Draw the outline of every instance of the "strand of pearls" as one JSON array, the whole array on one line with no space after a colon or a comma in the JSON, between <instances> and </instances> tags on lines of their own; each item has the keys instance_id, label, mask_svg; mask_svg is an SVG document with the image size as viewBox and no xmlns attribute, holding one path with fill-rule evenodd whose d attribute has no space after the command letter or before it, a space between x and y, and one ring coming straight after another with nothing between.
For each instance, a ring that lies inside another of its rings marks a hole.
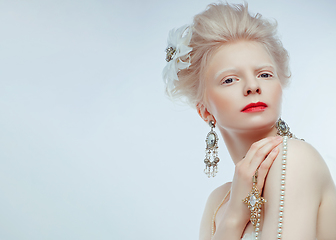
<instances>
[{"instance_id":1,"label":"strand of pearls","mask_svg":"<svg viewBox=\"0 0 336 240\"><path fill-rule=\"evenodd\" d=\"M287 157L287 141L288 137L286 135L283 139L283 145L282 164L281 184L280 191L280 196L279 211L278 228L277 235L277 239L280 240L282 239L282 232L283 220L284 210L285 190L286 171Z\"/></svg>"},{"instance_id":2,"label":"strand of pearls","mask_svg":"<svg viewBox=\"0 0 336 240\"><path fill-rule=\"evenodd\" d=\"M255 233L255 240L259 240L259 232L260 228L259 230L260 222L260 217L261 209L259 209L258 212L258 216L256 225L254 233Z\"/></svg>"},{"instance_id":3,"label":"strand of pearls","mask_svg":"<svg viewBox=\"0 0 336 240\"><path fill-rule=\"evenodd\" d=\"M284 136L283 140L283 144L282 163L281 182L280 190L280 194L279 213L278 226L277 235L277 239L280 240L282 239L282 232L283 220L284 210L285 190L286 168L287 160L287 142L288 136ZM258 218L258 220L255 231L255 240L258 240L259 238L259 226L260 218ZM258 217L260 217L260 214L258 214Z\"/></svg>"},{"instance_id":4,"label":"strand of pearls","mask_svg":"<svg viewBox=\"0 0 336 240\"><path fill-rule=\"evenodd\" d=\"M277 235L277 239L280 240L282 239L282 232L283 220L284 210L285 190L286 169L287 159L287 144L288 136L284 136L283 141L282 165L281 179L280 194L279 213L278 226ZM215 231L215 218L217 213L219 209L223 204L228 195L229 195L230 191L228 191L224 198L216 210L213 216L212 223L212 236L214 235ZM261 211L259 211L257 217L258 217L256 227L254 232L255 236L255 240L259 240L260 214Z\"/></svg>"}]
</instances>

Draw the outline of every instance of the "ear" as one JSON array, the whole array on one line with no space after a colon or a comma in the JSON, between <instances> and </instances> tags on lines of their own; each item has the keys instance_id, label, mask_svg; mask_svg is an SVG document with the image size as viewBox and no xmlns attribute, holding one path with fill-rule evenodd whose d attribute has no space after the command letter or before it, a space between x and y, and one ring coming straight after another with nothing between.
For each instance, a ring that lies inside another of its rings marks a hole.
<instances>
[{"instance_id":1,"label":"ear","mask_svg":"<svg viewBox=\"0 0 336 240\"><path fill-rule=\"evenodd\" d=\"M198 113L201 118L207 123L209 123L210 120L213 120L215 123L216 125L216 121L213 115L211 114L203 103L199 103L196 105L197 111Z\"/></svg>"}]
</instances>

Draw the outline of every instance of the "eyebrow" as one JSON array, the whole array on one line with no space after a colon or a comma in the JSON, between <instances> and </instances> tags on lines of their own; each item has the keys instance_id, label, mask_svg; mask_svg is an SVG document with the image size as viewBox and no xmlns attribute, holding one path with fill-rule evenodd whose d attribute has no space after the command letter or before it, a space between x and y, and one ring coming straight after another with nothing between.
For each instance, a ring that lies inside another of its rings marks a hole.
<instances>
[{"instance_id":1,"label":"eyebrow","mask_svg":"<svg viewBox=\"0 0 336 240\"><path fill-rule=\"evenodd\" d=\"M226 72L227 72L231 71L230 72L234 71L238 71L236 69L232 68L228 69L223 69L217 72L214 77L215 77L216 80L221 74L222 74Z\"/></svg>"},{"instance_id":2,"label":"eyebrow","mask_svg":"<svg viewBox=\"0 0 336 240\"><path fill-rule=\"evenodd\" d=\"M237 69L233 68L228 68L230 69L223 69L219 71L215 74L214 79L216 79L222 74L226 72L237 72ZM273 72L274 70L275 72L275 67L273 65L267 64L263 64L265 65L259 65L256 69L255 71L258 71L264 68L271 68Z\"/></svg>"},{"instance_id":3,"label":"eyebrow","mask_svg":"<svg viewBox=\"0 0 336 240\"><path fill-rule=\"evenodd\" d=\"M273 65L265 64L266 65L261 65L257 68L256 69L257 71L264 68L270 68L274 71L275 71L275 67Z\"/></svg>"}]
</instances>

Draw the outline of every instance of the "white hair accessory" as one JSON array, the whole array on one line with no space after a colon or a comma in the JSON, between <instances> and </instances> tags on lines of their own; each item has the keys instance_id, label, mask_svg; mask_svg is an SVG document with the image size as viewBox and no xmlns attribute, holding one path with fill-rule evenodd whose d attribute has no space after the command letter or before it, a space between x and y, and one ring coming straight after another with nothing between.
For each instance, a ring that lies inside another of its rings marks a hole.
<instances>
[{"instance_id":1,"label":"white hair accessory","mask_svg":"<svg viewBox=\"0 0 336 240\"><path fill-rule=\"evenodd\" d=\"M167 40L168 46L165 51L166 51L166 58L167 64L163 70L162 74L166 85L168 89L174 88L174 81L179 81L177 73L181 70L187 68L191 65L190 60L190 56L189 54L192 50L192 48L188 46L190 42L192 33L191 34L190 25L185 25L175 30L175 29L170 30L169 35Z\"/></svg>"}]
</instances>

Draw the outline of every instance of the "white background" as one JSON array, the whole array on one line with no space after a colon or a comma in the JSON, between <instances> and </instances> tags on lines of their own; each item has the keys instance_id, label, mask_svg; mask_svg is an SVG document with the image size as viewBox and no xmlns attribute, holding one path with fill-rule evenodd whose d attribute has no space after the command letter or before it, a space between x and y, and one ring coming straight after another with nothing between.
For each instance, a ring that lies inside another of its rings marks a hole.
<instances>
[{"instance_id":1,"label":"white background","mask_svg":"<svg viewBox=\"0 0 336 240\"><path fill-rule=\"evenodd\" d=\"M211 1L180 0L160 1L154 0L132 1L84 0L0 0L0 233L0 240L134 239L159 240L184 239L197 239L200 220L207 196L216 187L232 179L234 166L221 139L220 146L220 171L216 179L208 179L203 172L205 137L209 129L193 109L173 103L164 95L161 72L165 64L166 39L169 30L191 22L194 15L204 10ZM334 179L336 179L335 125L336 95L335 57L336 49L336 4L334 0L306 1L286 1L253 0L249 2L250 11L278 21L281 38L291 57L292 83L284 95L282 116L297 136L304 138L318 150L327 162Z\"/></svg>"}]
</instances>

